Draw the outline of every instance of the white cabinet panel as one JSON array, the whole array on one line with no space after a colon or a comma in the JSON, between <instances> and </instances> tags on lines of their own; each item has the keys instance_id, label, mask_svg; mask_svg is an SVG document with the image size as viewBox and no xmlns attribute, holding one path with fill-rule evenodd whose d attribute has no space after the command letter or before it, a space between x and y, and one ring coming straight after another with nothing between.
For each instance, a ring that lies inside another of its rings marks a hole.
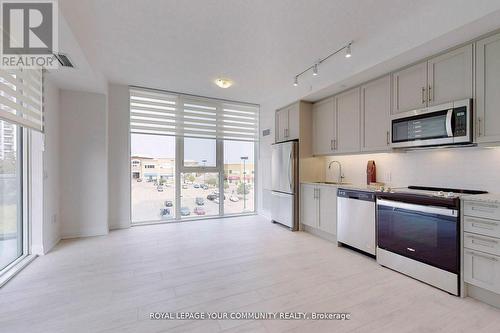
<instances>
[{"instance_id":1,"label":"white cabinet panel","mask_svg":"<svg viewBox=\"0 0 500 333\"><path fill-rule=\"evenodd\" d=\"M328 186L318 186L319 208L319 228L323 231L335 235L337 226L337 188Z\"/></svg>"},{"instance_id":2,"label":"white cabinet panel","mask_svg":"<svg viewBox=\"0 0 500 333\"><path fill-rule=\"evenodd\" d=\"M338 124L337 129L337 146L336 152L341 153L354 153L360 151L360 88L355 88L336 96L336 100L337 120Z\"/></svg>"},{"instance_id":3,"label":"white cabinet panel","mask_svg":"<svg viewBox=\"0 0 500 333\"><path fill-rule=\"evenodd\" d=\"M419 64L409 67L394 73L392 77L393 83L393 103L392 112L397 113L425 107L427 106L427 61Z\"/></svg>"},{"instance_id":4,"label":"white cabinet panel","mask_svg":"<svg viewBox=\"0 0 500 333\"><path fill-rule=\"evenodd\" d=\"M476 217L464 216L464 230L468 232L500 238L500 221L497 221L488 219L484 219Z\"/></svg>"},{"instance_id":5,"label":"white cabinet panel","mask_svg":"<svg viewBox=\"0 0 500 333\"><path fill-rule=\"evenodd\" d=\"M464 280L466 282L485 289L496 293L500 293L500 257L473 250L464 249Z\"/></svg>"},{"instance_id":6,"label":"white cabinet panel","mask_svg":"<svg viewBox=\"0 0 500 333\"><path fill-rule=\"evenodd\" d=\"M500 33L477 42L476 47L476 103L475 108L477 119L476 124L477 128L476 133L478 142L496 142L500 141L500 95L499 91L500 83Z\"/></svg>"},{"instance_id":7,"label":"white cabinet panel","mask_svg":"<svg viewBox=\"0 0 500 333\"><path fill-rule=\"evenodd\" d=\"M428 106L436 105L456 100L468 98L472 98L472 93L473 47L472 44L449 52L431 59L428 62Z\"/></svg>"},{"instance_id":8,"label":"white cabinet panel","mask_svg":"<svg viewBox=\"0 0 500 333\"><path fill-rule=\"evenodd\" d=\"M371 82L361 87L361 92L362 124L361 128L362 134L361 151L381 151L390 150L390 133L391 87L391 79L389 75Z\"/></svg>"},{"instance_id":9,"label":"white cabinet panel","mask_svg":"<svg viewBox=\"0 0 500 333\"><path fill-rule=\"evenodd\" d=\"M479 251L498 256L500 256L500 240L498 239L482 235L473 234L466 232L464 234L464 247L470 249Z\"/></svg>"},{"instance_id":10,"label":"white cabinet panel","mask_svg":"<svg viewBox=\"0 0 500 333\"><path fill-rule=\"evenodd\" d=\"M464 215L473 217L477 217L489 219L495 219L500 220L500 205L494 203L486 202L478 202L466 201L464 204Z\"/></svg>"},{"instance_id":11,"label":"white cabinet panel","mask_svg":"<svg viewBox=\"0 0 500 333\"><path fill-rule=\"evenodd\" d=\"M335 151L336 129L336 122L335 99L332 97L317 103L313 104L313 155L319 155L330 154Z\"/></svg>"},{"instance_id":12,"label":"white cabinet panel","mask_svg":"<svg viewBox=\"0 0 500 333\"><path fill-rule=\"evenodd\" d=\"M317 195L317 189L315 185L307 184L301 184L300 199L300 209L301 223L308 226L317 228L318 224L318 204L316 199Z\"/></svg>"}]
</instances>

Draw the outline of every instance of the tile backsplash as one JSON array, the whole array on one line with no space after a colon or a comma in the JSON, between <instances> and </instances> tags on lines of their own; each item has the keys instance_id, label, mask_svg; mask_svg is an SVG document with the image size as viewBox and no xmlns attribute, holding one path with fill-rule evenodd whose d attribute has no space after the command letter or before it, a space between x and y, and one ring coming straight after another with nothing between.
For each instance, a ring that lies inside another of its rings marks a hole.
<instances>
[{"instance_id":1,"label":"tile backsplash","mask_svg":"<svg viewBox=\"0 0 500 333\"><path fill-rule=\"evenodd\" d=\"M336 181L338 176L338 166L334 163L329 171L327 167L330 161L336 160L341 162L345 181L357 184L366 184L366 166L368 160L374 160L377 168L377 181L385 183L392 187L399 187L411 185L417 185L485 190L494 193L500 193L500 148L448 148L448 149L371 154L367 154L325 157L324 161L325 165L325 181Z\"/></svg>"}]
</instances>

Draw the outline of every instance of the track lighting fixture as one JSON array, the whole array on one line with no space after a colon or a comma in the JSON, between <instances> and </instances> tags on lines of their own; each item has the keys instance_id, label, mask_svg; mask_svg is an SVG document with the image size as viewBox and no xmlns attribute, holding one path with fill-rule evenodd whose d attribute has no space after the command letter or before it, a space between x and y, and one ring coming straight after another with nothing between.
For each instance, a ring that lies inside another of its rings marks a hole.
<instances>
[{"instance_id":1,"label":"track lighting fixture","mask_svg":"<svg viewBox=\"0 0 500 333\"><path fill-rule=\"evenodd\" d=\"M347 45L345 57L348 58L350 58L352 56L351 51L351 45L350 43Z\"/></svg>"},{"instance_id":2,"label":"track lighting fixture","mask_svg":"<svg viewBox=\"0 0 500 333\"><path fill-rule=\"evenodd\" d=\"M316 63L315 65L314 63L313 70L313 76L317 76L318 74L318 63Z\"/></svg>"},{"instance_id":3,"label":"track lighting fixture","mask_svg":"<svg viewBox=\"0 0 500 333\"><path fill-rule=\"evenodd\" d=\"M351 41L346 44L326 57L317 61L317 62L303 71L295 75L293 84L294 86L298 86L298 78L302 75L310 70L312 70L312 75L316 77L319 73L319 65L321 64L331 57L344 50L345 50L345 57L349 59L352 55L351 50L351 46L353 42L354 41Z\"/></svg>"}]
</instances>

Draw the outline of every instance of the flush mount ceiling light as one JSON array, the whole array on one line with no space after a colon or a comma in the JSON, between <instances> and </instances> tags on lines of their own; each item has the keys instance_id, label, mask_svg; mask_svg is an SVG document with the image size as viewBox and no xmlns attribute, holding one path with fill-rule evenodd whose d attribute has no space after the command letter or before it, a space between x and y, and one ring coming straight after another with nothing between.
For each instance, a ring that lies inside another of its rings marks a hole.
<instances>
[{"instance_id":1,"label":"flush mount ceiling light","mask_svg":"<svg viewBox=\"0 0 500 333\"><path fill-rule=\"evenodd\" d=\"M225 78L217 78L214 82L215 84L221 88L225 89L230 87L233 85L233 81L229 79Z\"/></svg>"},{"instance_id":2,"label":"flush mount ceiling light","mask_svg":"<svg viewBox=\"0 0 500 333\"><path fill-rule=\"evenodd\" d=\"M344 50L346 51L345 56L346 58L350 58L352 55L351 50L351 46L353 42L352 40L337 50L333 52L324 58L319 60L314 64L303 71L294 76L293 86L298 86L298 78L310 70L312 70L312 74L313 76L317 76L319 74L318 69L319 65L326 61L328 59L335 55Z\"/></svg>"}]
</instances>

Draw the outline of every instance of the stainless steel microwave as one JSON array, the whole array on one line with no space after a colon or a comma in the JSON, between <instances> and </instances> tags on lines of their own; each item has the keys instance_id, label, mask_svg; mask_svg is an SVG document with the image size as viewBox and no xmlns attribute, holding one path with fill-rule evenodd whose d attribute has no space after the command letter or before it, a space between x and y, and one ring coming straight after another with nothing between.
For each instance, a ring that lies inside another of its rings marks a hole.
<instances>
[{"instance_id":1,"label":"stainless steel microwave","mask_svg":"<svg viewBox=\"0 0 500 333\"><path fill-rule=\"evenodd\" d=\"M466 99L426 108L398 114L393 117L391 121L391 147L396 148L426 147L435 146L448 145L469 144L473 142L472 119L472 99Z\"/></svg>"}]
</instances>

